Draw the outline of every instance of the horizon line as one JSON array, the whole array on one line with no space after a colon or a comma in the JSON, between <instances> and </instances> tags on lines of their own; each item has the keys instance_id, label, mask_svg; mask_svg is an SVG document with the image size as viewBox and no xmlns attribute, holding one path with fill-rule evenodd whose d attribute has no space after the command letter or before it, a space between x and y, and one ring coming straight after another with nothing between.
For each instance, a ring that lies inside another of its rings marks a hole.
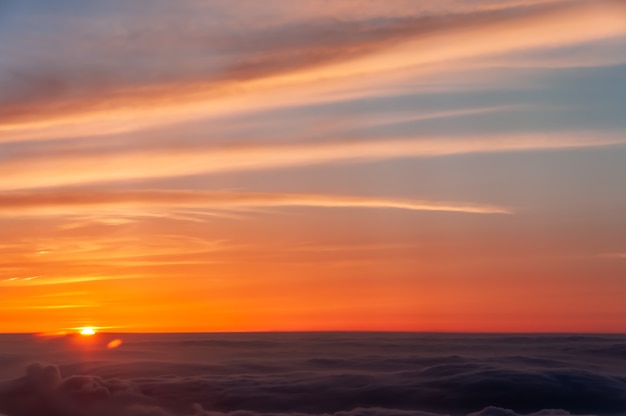
<instances>
[{"instance_id":1,"label":"horizon line","mask_svg":"<svg viewBox=\"0 0 626 416\"><path fill-rule=\"evenodd\" d=\"M435 331L403 330L255 330L247 330L243 331L134 331L97 331L95 335L119 334L157 335L214 334L338 334L342 333L349 334L437 334L445 335L447 334L468 335L619 335L626 336L626 332L604 332L600 331L596 332L592 331L582 332L558 331ZM23 332L0 332L0 335L31 335L54 334L54 331L42 331L38 332L28 331ZM79 331L71 330L73 331L57 331L58 336L66 336L79 334Z\"/></svg>"}]
</instances>

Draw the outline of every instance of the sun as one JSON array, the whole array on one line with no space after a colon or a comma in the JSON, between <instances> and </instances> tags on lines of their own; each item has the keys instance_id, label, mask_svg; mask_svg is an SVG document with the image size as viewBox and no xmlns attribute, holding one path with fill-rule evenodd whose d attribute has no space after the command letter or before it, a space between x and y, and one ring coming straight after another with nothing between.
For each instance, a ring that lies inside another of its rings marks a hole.
<instances>
[{"instance_id":1,"label":"sun","mask_svg":"<svg viewBox=\"0 0 626 416\"><path fill-rule=\"evenodd\" d=\"M91 327L85 327L80 330L80 334L84 336L90 336L95 335L96 331Z\"/></svg>"}]
</instances>

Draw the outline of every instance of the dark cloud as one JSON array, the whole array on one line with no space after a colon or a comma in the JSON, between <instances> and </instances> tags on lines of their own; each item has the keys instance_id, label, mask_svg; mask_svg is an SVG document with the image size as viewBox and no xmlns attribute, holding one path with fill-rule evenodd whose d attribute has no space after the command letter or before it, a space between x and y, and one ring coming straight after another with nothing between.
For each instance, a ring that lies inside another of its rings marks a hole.
<instances>
[{"instance_id":1,"label":"dark cloud","mask_svg":"<svg viewBox=\"0 0 626 416\"><path fill-rule=\"evenodd\" d=\"M25 375L0 384L0 411L10 416L190 415L233 416L284 415L382 416L429 415L513 416L522 414L543 415L595 414L600 415L618 415L626 409L626 364L606 351L625 341L623 337L513 336L509 337L390 334L267 334L207 335L124 335L124 345L113 352L103 349L107 339L91 344L79 360L72 353L77 347L75 338L60 338L44 342L33 342L25 338L5 353L16 354L22 360L34 357L55 358L60 365L30 364Z\"/></svg>"}]
</instances>

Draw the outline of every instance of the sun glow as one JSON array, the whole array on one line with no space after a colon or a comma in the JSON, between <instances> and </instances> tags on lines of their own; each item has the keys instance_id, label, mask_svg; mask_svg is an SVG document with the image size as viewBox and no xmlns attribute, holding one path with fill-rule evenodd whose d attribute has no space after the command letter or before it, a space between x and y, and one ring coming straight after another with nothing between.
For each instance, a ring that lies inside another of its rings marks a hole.
<instances>
[{"instance_id":1,"label":"sun glow","mask_svg":"<svg viewBox=\"0 0 626 416\"><path fill-rule=\"evenodd\" d=\"M90 336L95 335L96 331L91 327L85 327L80 330L80 334L84 336Z\"/></svg>"}]
</instances>

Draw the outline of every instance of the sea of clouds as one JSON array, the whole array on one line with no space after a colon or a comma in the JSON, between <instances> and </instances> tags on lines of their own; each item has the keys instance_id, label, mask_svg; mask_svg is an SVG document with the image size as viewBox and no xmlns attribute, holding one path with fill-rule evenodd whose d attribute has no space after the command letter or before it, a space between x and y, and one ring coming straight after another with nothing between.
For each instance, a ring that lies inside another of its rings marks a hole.
<instances>
[{"instance_id":1,"label":"sea of clouds","mask_svg":"<svg viewBox=\"0 0 626 416\"><path fill-rule=\"evenodd\" d=\"M373 333L267 333L258 334L99 334L93 337L65 336L0 335L0 416L196 416L323 415L346 416L470 415L475 416L558 415L626 415L626 335L496 335Z\"/></svg>"}]
</instances>

